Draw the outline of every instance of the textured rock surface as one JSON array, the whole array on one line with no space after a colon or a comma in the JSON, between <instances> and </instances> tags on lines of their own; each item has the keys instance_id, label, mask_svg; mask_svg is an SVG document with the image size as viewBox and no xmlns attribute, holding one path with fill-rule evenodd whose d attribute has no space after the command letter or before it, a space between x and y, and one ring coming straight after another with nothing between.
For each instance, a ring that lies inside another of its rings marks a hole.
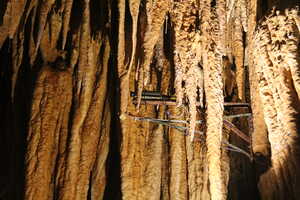
<instances>
[{"instance_id":1,"label":"textured rock surface","mask_svg":"<svg viewBox=\"0 0 300 200\"><path fill-rule=\"evenodd\" d=\"M8 0L0 2L0 115L0 155L2 159L0 169L0 199L8 200L31 199L54 199L67 200L98 199L159 200L188 199L192 200L245 199L266 199L297 199L299 195L299 119L300 69L299 62L300 22L299 11L294 7L297 0L256 1L233 0L79 0ZM233 115L252 111L253 124L249 128L246 118L227 119L251 138L251 145L244 141L223 125L224 115ZM144 104L142 91L152 91L176 99L176 106ZM251 109L224 107L224 101L251 103ZM136 94L136 100L130 96L132 91Z\"/></svg>"}]
</instances>

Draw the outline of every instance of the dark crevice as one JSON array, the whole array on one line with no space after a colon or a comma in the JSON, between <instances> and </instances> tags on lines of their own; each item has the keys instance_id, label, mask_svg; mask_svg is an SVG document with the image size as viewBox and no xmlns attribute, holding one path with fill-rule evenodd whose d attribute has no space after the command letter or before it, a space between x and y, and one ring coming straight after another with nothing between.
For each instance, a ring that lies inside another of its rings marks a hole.
<instances>
[{"instance_id":1,"label":"dark crevice","mask_svg":"<svg viewBox=\"0 0 300 200\"><path fill-rule=\"evenodd\" d=\"M103 199L108 199L115 200L122 199L121 188L121 166L120 151L121 129L120 121L119 117L120 107L120 92L118 87L113 87L119 85L118 73L116 67L109 67L108 72L108 91L110 91L111 96L110 100L111 120L111 124L109 137L110 137L109 151L107 160L106 165L106 174L107 172L106 181L107 182L106 186ZM112 12L112 19L110 37L111 51L111 55L118 55L117 54L117 47L118 41L113 38L118 38L118 21L115 19L118 19L118 13L117 0L112 0L111 4ZM117 66L117 56L111 56L111 58L109 61L109 66Z\"/></svg>"}]
</instances>

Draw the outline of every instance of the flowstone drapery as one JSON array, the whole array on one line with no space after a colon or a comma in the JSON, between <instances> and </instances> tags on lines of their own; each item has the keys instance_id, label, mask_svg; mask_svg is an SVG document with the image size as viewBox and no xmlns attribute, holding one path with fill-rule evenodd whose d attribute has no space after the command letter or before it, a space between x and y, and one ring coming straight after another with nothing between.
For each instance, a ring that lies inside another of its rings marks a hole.
<instances>
[{"instance_id":1,"label":"flowstone drapery","mask_svg":"<svg viewBox=\"0 0 300 200\"><path fill-rule=\"evenodd\" d=\"M296 4L299 0L141 0L0 0L0 113L2 117L0 121L0 199L8 200L53 199L65 200L100 199L159 200L188 199L193 200L252 199L289 199L299 199L299 115L300 73L299 69L300 17Z\"/></svg>"}]
</instances>

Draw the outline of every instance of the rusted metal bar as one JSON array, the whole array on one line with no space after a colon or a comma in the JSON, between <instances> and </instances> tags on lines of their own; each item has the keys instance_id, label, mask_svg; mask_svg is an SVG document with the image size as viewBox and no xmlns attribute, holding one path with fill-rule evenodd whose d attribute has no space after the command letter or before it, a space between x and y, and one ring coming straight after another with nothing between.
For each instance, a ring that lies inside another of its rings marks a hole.
<instances>
[{"instance_id":1,"label":"rusted metal bar","mask_svg":"<svg viewBox=\"0 0 300 200\"><path fill-rule=\"evenodd\" d=\"M154 123L158 123L170 126L174 128L182 128L180 129L185 130L188 128L181 126L179 126L177 127L173 125L170 124L175 123L182 123L187 124L188 122L184 120L172 120L158 119L146 117L140 117L127 115L129 116L135 120L144 121L148 121ZM225 128L231 131L245 141L250 144L251 141L249 136L248 136L237 128L234 124L225 119L224 118L223 123ZM202 123L202 121L197 121L197 123Z\"/></svg>"},{"instance_id":2,"label":"rusted metal bar","mask_svg":"<svg viewBox=\"0 0 300 200\"><path fill-rule=\"evenodd\" d=\"M141 104L156 105L161 105L176 106L176 102L175 101L165 100L143 100L142 98ZM224 106L241 107L249 107L249 103L242 103L228 102L224 102ZM199 106L200 106L200 102L197 102L196 105ZM136 101L132 101L135 103L136 103Z\"/></svg>"},{"instance_id":3,"label":"rusted metal bar","mask_svg":"<svg viewBox=\"0 0 300 200\"><path fill-rule=\"evenodd\" d=\"M251 141L249 136L248 136L237 128L235 125L227 120L223 120L224 127L229 130L233 132L238 136L245 141L250 144Z\"/></svg>"},{"instance_id":4,"label":"rusted metal bar","mask_svg":"<svg viewBox=\"0 0 300 200\"><path fill-rule=\"evenodd\" d=\"M171 96L162 94L158 91L143 91L142 94L141 100L142 102L140 103L151 105L163 105L176 106L176 96L172 95ZM230 102L224 102L224 106L241 107L248 107L251 105L248 103ZM137 97L135 92L131 92L131 97L136 98ZM200 106L200 102L197 102L196 105L199 106ZM135 98L133 101L135 103L137 103Z\"/></svg>"},{"instance_id":5,"label":"rusted metal bar","mask_svg":"<svg viewBox=\"0 0 300 200\"><path fill-rule=\"evenodd\" d=\"M226 148L225 146L225 149L236 152L241 153L245 155L251 160L252 160L251 154L244 150L232 144L225 140L224 140L221 142L227 146Z\"/></svg>"},{"instance_id":6,"label":"rusted metal bar","mask_svg":"<svg viewBox=\"0 0 300 200\"><path fill-rule=\"evenodd\" d=\"M229 115L225 115L224 118L227 119L239 118L244 117L250 117L253 115L250 113L243 113L241 114L237 114Z\"/></svg>"}]
</instances>

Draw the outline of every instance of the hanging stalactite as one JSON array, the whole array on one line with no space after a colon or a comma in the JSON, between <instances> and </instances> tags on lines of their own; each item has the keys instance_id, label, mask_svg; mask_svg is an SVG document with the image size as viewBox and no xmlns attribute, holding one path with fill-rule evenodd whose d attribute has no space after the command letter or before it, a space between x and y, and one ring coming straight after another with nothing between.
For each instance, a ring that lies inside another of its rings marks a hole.
<instances>
[{"instance_id":1,"label":"hanging stalactite","mask_svg":"<svg viewBox=\"0 0 300 200\"><path fill-rule=\"evenodd\" d=\"M204 76L205 84L204 82L207 105L207 127L206 136L207 134L206 142L207 148L208 170L209 181L215 184L210 184L211 199L225 199L226 195L224 181L222 180L221 163L221 142L222 138L223 116L223 101L224 103L223 95L222 70L220 50L220 45L219 26L214 8L210 8L210 1L205 1L205 10L203 10L203 21L202 28L205 39L205 50L202 55L203 61Z\"/></svg>"},{"instance_id":2,"label":"hanging stalactite","mask_svg":"<svg viewBox=\"0 0 300 200\"><path fill-rule=\"evenodd\" d=\"M185 96L188 100L189 109L190 115L190 120L189 135L191 136L191 140L193 141L195 129L196 114L197 112L196 108L197 94L199 88L200 104L202 104L203 98L203 74L202 70L199 65L200 59L200 55L199 53L201 45L199 29L197 26L196 20L198 20L197 12L199 8L196 1L191 0L183 2L179 1L174 1L174 6L171 13L171 20L173 24L175 33L174 32L175 38L174 44L175 52L175 84L177 107L181 106ZM185 83L183 88L183 83Z\"/></svg>"},{"instance_id":3,"label":"hanging stalactite","mask_svg":"<svg viewBox=\"0 0 300 200\"><path fill-rule=\"evenodd\" d=\"M298 166L299 160L298 155L298 142L299 138L297 126L296 126L299 113L299 98L297 92L297 73L293 77L293 70L299 68L298 55L299 41L300 37L296 22L290 14L298 10L286 10L286 14L281 14L280 11L273 11L266 20L259 24L259 28L255 34L253 47L254 49L253 61L256 66L255 70L259 75L259 87L261 100L264 105L263 109L265 121L269 132L268 137L270 142L271 154L271 159L272 165L266 173L265 178L269 177L268 180L272 177L274 182L268 185L267 180L261 180L261 188L273 186L267 191L261 191L263 197L268 198L272 195L272 198L283 198L296 199L298 194L299 183L290 179L292 172L294 167ZM287 180L293 181L293 186L287 185ZM298 177L298 173L292 175ZM286 195L285 191L290 191Z\"/></svg>"}]
</instances>

